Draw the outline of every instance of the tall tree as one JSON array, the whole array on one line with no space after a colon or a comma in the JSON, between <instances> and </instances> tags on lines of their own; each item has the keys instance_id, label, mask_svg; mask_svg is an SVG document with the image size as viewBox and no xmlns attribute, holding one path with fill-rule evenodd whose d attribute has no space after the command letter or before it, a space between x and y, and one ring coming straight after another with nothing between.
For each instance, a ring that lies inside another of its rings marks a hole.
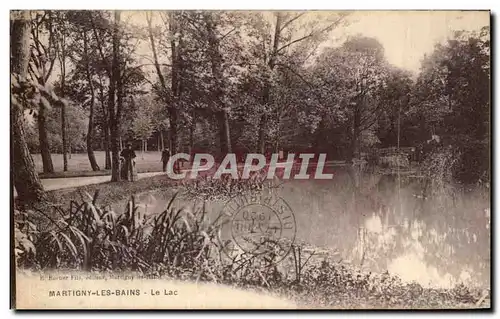
<instances>
[{"instance_id":1,"label":"tall tree","mask_svg":"<svg viewBox=\"0 0 500 319\"><path fill-rule=\"evenodd\" d=\"M462 182L473 183L481 179L488 179L489 171L489 161L485 161L489 156L490 90L490 51L489 28L485 27L478 32L457 32L454 37L443 43L437 44L434 51L423 60L421 71L415 86L413 108L413 112L422 116L422 123L429 139L431 135L440 135L443 144L452 148L459 159L453 169L454 176Z\"/></svg>"},{"instance_id":2,"label":"tall tree","mask_svg":"<svg viewBox=\"0 0 500 319\"><path fill-rule=\"evenodd\" d=\"M159 83L160 98L164 101L167 110L169 114L170 126L170 147L172 153L176 153L178 148L178 128L179 108L182 91L182 77L183 73L181 59L181 53L182 46L181 42L183 29L179 25L179 17L180 13L175 11L170 11L163 16L163 19L167 25L167 31L170 36L170 47L171 73L170 89L162 72L162 66L159 61L159 56L158 52L152 24L153 16L151 12L146 13L146 17L148 25L148 35L152 53L155 68Z\"/></svg>"},{"instance_id":3,"label":"tall tree","mask_svg":"<svg viewBox=\"0 0 500 319\"><path fill-rule=\"evenodd\" d=\"M43 187L36 171L34 163L26 143L25 136L24 110L20 95L24 94L24 90L28 89L27 83L28 71L28 67L30 59L30 16L28 11L21 12L13 12L11 16L11 73L13 86L11 89L11 102L12 156L11 162L13 166L12 170L14 185L19 197L22 201L31 202L42 200L44 196L44 192Z\"/></svg>"},{"instance_id":4,"label":"tall tree","mask_svg":"<svg viewBox=\"0 0 500 319\"><path fill-rule=\"evenodd\" d=\"M274 27L269 35L269 23L258 22L257 34L260 39L257 49L261 52L259 55L263 60L265 67L265 74L261 92L262 100L262 109L259 127L258 150L264 153L266 146L266 136L269 123L269 115L274 108L275 104L272 98L275 94L274 89L274 83L273 79L276 78L275 71L277 66L291 68L285 62L287 56L293 52L303 64L314 54L320 43L324 41L330 32L344 23L348 13L333 14L324 19L317 16L315 23L305 22L308 18L312 19L312 13L302 12L296 13L274 12Z\"/></svg>"},{"instance_id":5,"label":"tall tree","mask_svg":"<svg viewBox=\"0 0 500 319\"><path fill-rule=\"evenodd\" d=\"M317 60L316 71L321 80L324 91L330 93L322 95L333 105L338 104L342 107L347 120L350 126L350 159L359 159L361 150L360 140L362 135L373 129L386 104L380 102L380 93L385 84L388 69L382 46L376 39L357 36L349 39L340 47L326 50Z\"/></svg>"},{"instance_id":6,"label":"tall tree","mask_svg":"<svg viewBox=\"0 0 500 319\"><path fill-rule=\"evenodd\" d=\"M122 52L126 47L120 43L124 38L124 25L121 24L121 11L118 10L113 13L114 18L110 28L110 24L106 17L100 16L97 17L91 16L91 23L98 50L102 63L106 66L104 69L108 78L107 103L106 112L104 112L107 116L104 121L109 130L109 143L111 151L111 167L112 171L111 178L112 181L120 181L120 175L119 168L120 162L119 158L120 146L120 129L124 95L125 94L124 77L126 66L128 61ZM105 45L102 37L110 34L111 32L111 41L112 45L111 52L111 62L108 57L105 53ZM103 97L103 84L101 81L101 97ZM104 105L105 101L101 98L101 104Z\"/></svg>"},{"instance_id":7,"label":"tall tree","mask_svg":"<svg viewBox=\"0 0 500 319\"><path fill-rule=\"evenodd\" d=\"M114 102L114 93L111 92L112 73L112 59L106 51L108 42L114 43L112 39L112 32L109 27L109 17L108 12L89 12L89 18L96 46L100 59L100 65L103 72L98 72L99 95L99 99L101 107L101 124L104 135L105 163L105 169L112 169L112 161L111 150L112 146L111 139L111 119L109 111L110 109L111 94L113 97L113 104ZM106 91L107 93L107 100L106 97ZM106 84L106 78L108 79Z\"/></svg>"},{"instance_id":8,"label":"tall tree","mask_svg":"<svg viewBox=\"0 0 500 319\"><path fill-rule=\"evenodd\" d=\"M53 24L53 12L49 11L33 12L31 30L31 34L33 38L34 45L31 54L33 65L30 69L33 77L35 77L40 85L45 86L51 75L56 60L57 44L54 33ZM43 168L44 173L50 173L54 172L46 126L46 117L47 105L40 102L37 119L39 136L40 151L42 156Z\"/></svg>"},{"instance_id":9,"label":"tall tree","mask_svg":"<svg viewBox=\"0 0 500 319\"><path fill-rule=\"evenodd\" d=\"M110 123L111 146L112 160L112 170L111 181L120 181L121 179L119 165L120 167L119 154L120 149L119 140L119 130L122 102L122 84L120 70L120 22L121 12L117 9L114 13L113 34L113 42L111 71L111 75L109 89L108 108Z\"/></svg>"},{"instance_id":10,"label":"tall tree","mask_svg":"<svg viewBox=\"0 0 500 319\"><path fill-rule=\"evenodd\" d=\"M208 50L209 59L211 67L211 73L213 80L212 95L211 99L212 103L211 107L216 112L216 116L218 120L220 144L222 156L223 155L231 152L231 146L228 107L225 104L223 75L222 68L223 66L222 55L220 51L220 37L218 36L217 27L218 13L210 12L204 12L204 18L205 27L207 32Z\"/></svg>"},{"instance_id":11,"label":"tall tree","mask_svg":"<svg viewBox=\"0 0 500 319\"><path fill-rule=\"evenodd\" d=\"M91 73L90 62L90 56L89 51L87 31L85 30L83 33L83 57L85 65L85 69L89 88L90 96L89 109L88 128L86 141L87 145L87 152L90 163L93 171L98 171L100 169L97 163L93 149L94 131L94 115L96 96L93 78Z\"/></svg>"},{"instance_id":12,"label":"tall tree","mask_svg":"<svg viewBox=\"0 0 500 319\"><path fill-rule=\"evenodd\" d=\"M65 97L66 81L66 71L67 49L67 38L66 33L68 29L67 19L63 11L53 12L53 27L57 29L54 32L54 36L58 52L58 57L60 69L60 96L64 98ZM62 142L63 164L63 171L68 171L68 161L67 152L68 154L67 135L66 110L64 103L61 107L61 128Z\"/></svg>"}]
</instances>

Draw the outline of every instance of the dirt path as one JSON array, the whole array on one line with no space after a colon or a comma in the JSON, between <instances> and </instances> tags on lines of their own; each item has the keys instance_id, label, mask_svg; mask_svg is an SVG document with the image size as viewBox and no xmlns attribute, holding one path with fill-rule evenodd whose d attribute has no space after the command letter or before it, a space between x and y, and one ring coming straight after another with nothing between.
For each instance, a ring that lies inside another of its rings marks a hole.
<instances>
[{"instance_id":1,"label":"dirt path","mask_svg":"<svg viewBox=\"0 0 500 319\"><path fill-rule=\"evenodd\" d=\"M110 181L111 176L107 175L107 176L78 177L70 178L62 178L42 179L42 183L46 191L54 190L59 189L76 187L94 184L104 183ZM164 174L163 172L152 172L148 173L139 173L138 176L139 179Z\"/></svg>"},{"instance_id":2,"label":"dirt path","mask_svg":"<svg viewBox=\"0 0 500 319\"><path fill-rule=\"evenodd\" d=\"M88 185L104 183L110 181L110 175L105 175L103 176L74 177L56 178L52 178L42 179L42 183L46 191L68 188L78 187ZM149 172L145 173L138 173L138 179L151 177L159 175L166 174L163 172ZM326 162L325 167L334 166L341 166L342 164L337 163L333 162ZM183 171L189 172L192 170L188 168L187 169L183 169ZM17 191L16 193L14 189L14 196L17 196ZM243 167L245 165L238 165L239 167Z\"/></svg>"}]
</instances>

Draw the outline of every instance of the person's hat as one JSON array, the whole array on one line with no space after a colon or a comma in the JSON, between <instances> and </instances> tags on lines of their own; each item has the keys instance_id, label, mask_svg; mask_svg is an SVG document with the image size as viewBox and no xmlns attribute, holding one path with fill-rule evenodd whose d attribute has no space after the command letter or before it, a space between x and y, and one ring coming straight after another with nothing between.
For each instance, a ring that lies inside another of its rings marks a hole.
<instances>
[{"instance_id":1,"label":"person's hat","mask_svg":"<svg viewBox=\"0 0 500 319\"><path fill-rule=\"evenodd\" d=\"M132 146L132 144L133 143L129 142L128 141L127 146Z\"/></svg>"}]
</instances>

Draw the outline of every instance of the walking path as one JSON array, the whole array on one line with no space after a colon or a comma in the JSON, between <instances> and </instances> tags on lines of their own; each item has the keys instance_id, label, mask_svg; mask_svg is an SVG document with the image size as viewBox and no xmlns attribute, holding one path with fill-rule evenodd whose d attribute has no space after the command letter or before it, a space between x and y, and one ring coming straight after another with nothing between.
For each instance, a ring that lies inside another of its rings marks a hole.
<instances>
[{"instance_id":1,"label":"walking path","mask_svg":"<svg viewBox=\"0 0 500 319\"><path fill-rule=\"evenodd\" d=\"M111 177L109 174L104 176L79 177L63 178L59 178L43 179L41 180L45 190L47 191L59 189L77 187L94 184L98 184L102 183L109 182ZM164 172L149 172L147 173L139 173L138 176L139 179L144 178L165 174Z\"/></svg>"},{"instance_id":2,"label":"walking path","mask_svg":"<svg viewBox=\"0 0 500 319\"><path fill-rule=\"evenodd\" d=\"M78 187L87 185L104 183L110 181L111 175L105 175L103 176L74 177L60 178L50 178L41 180L45 190L48 191L59 189ZM149 172L145 173L138 173L138 179L151 177L161 175L166 173L163 172ZM341 162L337 163L333 161L325 163L325 167L332 166L341 165ZM188 172L192 169L183 169L183 170ZM243 167L245 165L238 165L239 167Z\"/></svg>"}]
</instances>

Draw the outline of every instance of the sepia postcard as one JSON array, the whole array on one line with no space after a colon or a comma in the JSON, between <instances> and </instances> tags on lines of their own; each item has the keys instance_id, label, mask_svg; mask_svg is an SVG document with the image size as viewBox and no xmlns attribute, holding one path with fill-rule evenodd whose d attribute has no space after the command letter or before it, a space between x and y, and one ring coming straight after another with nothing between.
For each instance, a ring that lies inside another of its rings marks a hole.
<instances>
[{"instance_id":1,"label":"sepia postcard","mask_svg":"<svg viewBox=\"0 0 500 319\"><path fill-rule=\"evenodd\" d=\"M10 11L11 217L11 309L302 309L363 310L386 309L491 309L491 224L490 11L243 11L179 10L175 11L16 10Z\"/></svg>"}]
</instances>

